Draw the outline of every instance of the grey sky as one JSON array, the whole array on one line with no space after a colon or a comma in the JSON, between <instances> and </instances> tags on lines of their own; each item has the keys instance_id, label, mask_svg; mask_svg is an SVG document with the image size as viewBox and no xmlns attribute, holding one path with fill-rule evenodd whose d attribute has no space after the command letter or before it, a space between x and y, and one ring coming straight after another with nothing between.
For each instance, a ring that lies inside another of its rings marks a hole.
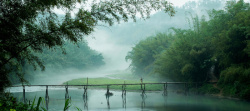
<instances>
[{"instance_id":1,"label":"grey sky","mask_svg":"<svg viewBox=\"0 0 250 111\"><path fill-rule=\"evenodd\" d=\"M165 27L166 23L162 23L167 21L161 20L163 21L161 21L157 21L151 26L155 26L155 27L151 28L146 29L151 31L149 32L137 32L134 30L129 30L129 28L133 27L133 26L126 28L120 30L115 28L128 23L122 23L108 28L106 27L100 27L96 28L94 32L89 36L85 39L88 41L90 47L95 50L103 54L106 64L103 69L112 70L123 70L127 68L128 68L130 63L125 61L125 56L127 55L128 51L131 51L133 46L140 40L144 37L145 39L146 37L147 36L152 35L157 32L163 32L160 30L156 30L159 29L155 24L163 25L160 27ZM180 7L189 1L200 1L198 0L168 0L175 6ZM169 19L173 22L173 20L177 21L185 21L185 19L181 19L177 17ZM56 9L55 8L55 12L59 14L63 14L63 11ZM143 25L141 21L140 23L142 24L136 23L132 23L132 25L134 25L138 27L138 25ZM150 26L150 23L147 23L147 21L144 22L148 24L146 25ZM197 11L198 15L200 15L200 11ZM250 0L245 0L245 2L249 2ZM80 5L79 4L75 7L79 7ZM128 36L132 36L133 38L129 37L125 37ZM121 42L126 42L125 44ZM186 25L188 24L184 24L182 25ZM125 31L123 30L126 29ZM121 32L120 34L118 33Z\"/></svg>"}]
</instances>

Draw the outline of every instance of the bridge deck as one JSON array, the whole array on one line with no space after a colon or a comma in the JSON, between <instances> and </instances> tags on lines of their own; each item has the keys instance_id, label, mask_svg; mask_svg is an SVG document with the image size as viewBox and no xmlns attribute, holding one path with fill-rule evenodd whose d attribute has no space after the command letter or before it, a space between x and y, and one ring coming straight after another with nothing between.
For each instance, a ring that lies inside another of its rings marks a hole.
<instances>
[{"instance_id":1,"label":"bridge deck","mask_svg":"<svg viewBox=\"0 0 250 111\"><path fill-rule=\"evenodd\" d=\"M10 87L18 87L29 86L27 87L36 86L105 86L120 85L141 85L152 84L150 85L155 84L201 84L205 82L160 82L162 83L133 83L129 84L131 83L121 84L93 84L79 85L15 85ZM213 84L214 83L218 83L216 82L207 82L205 83L209 83Z\"/></svg>"}]
</instances>

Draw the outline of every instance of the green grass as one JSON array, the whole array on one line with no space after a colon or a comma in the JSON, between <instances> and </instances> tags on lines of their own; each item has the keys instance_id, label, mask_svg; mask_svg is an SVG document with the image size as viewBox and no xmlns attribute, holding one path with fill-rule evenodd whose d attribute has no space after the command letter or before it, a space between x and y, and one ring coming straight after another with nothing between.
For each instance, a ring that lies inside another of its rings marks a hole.
<instances>
[{"instance_id":1,"label":"green grass","mask_svg":"<svg viewBox=\"0 0 250 111\"><path fill-rule=\"evenodd\" d=\"M119 73L116 73L109 75L106 76L109 77L117 79L132 80L138 80L139 81L141 77L133 74L130 73L132 72L123 72ZM159 77L149 76L144 76L143 79L144 81L148 81L155 82L159 81Z\"/></svg>"},{"instance_id":2,"label":"green grass","mask_svg":"<svg viewBox=\"0 0 250 111\"><path fill-rule=\"evenodd\" d=\"M117 79L103 78L90 78L88 79L88 83L89 85L106 84L124 84L124 80L126 84L140 83L140 79L134 80L136 79L132 80ZM87 79L85 78L81 78L79 79L75 79L68 81L63 83L63 84L67 84L67 82L68 82L68 85L86 85L87 83ZM147 91L157 91L162 90L163 86L164 85L146 85L145 88ZM141 90L141 85L128 85L130 86L126 86L126 90ZM111 85L110 88L111 89L121 90L122 88L122 86L118 85L120 86L115 86ZM108 86L92 86L89 88L105 88ZM144 83L151 83L155 81L153 81L144 81Z\"/></svg>"},{"instance_id":3,"label":"green grass","mask_svg":"<svg viewBox=\"0 0 250 111\"><path fill-rule=\"evenodd\" d=\"M120 74L115 74L107 75L107 77L115 78L118 79L131 80L138 80L141 78L136 76L137 75L134 75L127 73L124 73Z\"/></svg>"}]
</instances>

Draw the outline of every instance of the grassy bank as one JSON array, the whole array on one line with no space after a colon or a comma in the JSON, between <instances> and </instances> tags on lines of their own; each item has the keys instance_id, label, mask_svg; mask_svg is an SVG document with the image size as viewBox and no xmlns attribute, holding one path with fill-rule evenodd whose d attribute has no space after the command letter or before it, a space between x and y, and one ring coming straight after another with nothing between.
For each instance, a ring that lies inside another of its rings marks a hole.
<instances>
[{"instance_id":1,"label":"grassy bank","mask_svg":"<svg viewBox=\"0 0 250 111\"><path fill-rule=\"evenodd\" d=\"M90 85L107 84L124 84L124 81L127 85L128 84L140 83L140 79L137 80L133 79L135 80L131 80L117 79L119 78L113 79L104 77L102 78L89 78L88 80L88 84ZM85 78L80 78L78 79L74 79L63 83L63 84L67 84L68 82L68 85L86 85L87 83L87 79ZM146 85L146 88L145 89L149 91L157 91L162 90L163 85ZM126 86L126 90L141 90L141 86L139 85L128 85L130 86ZM121 90L122 88L122 86L110 86L110 90L111 89ZM106 88L106 86L95 86L93 87L89 87L92 88ZM151 83L156 81L142 81L145 83Z\"/></svg>"}]
</instances>

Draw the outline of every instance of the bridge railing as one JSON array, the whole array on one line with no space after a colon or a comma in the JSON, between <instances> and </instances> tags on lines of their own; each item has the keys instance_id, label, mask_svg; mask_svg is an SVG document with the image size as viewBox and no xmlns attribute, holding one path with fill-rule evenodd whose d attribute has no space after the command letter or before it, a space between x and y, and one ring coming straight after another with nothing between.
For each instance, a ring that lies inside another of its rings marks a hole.
<instances>
[{"instance_id":1,"label":"bridge railing","mask_svg":"<svg viewBox=\"0 0 250 111\"><path fill-rule=\"evenodd\" d=\"M14 85L10 87L21 87L26 86L30 87L35 86L52 86L54 87L59 86L63 87L64 86L107 86L118 85L122 85L120 86L125 85L137 85L146 84L144 85L151 84L198 84L209 83L213 84L218 82L162 82L160 83L133 83L119 84L93 84L79 85Z\"/></svg>"}]
</instances>

